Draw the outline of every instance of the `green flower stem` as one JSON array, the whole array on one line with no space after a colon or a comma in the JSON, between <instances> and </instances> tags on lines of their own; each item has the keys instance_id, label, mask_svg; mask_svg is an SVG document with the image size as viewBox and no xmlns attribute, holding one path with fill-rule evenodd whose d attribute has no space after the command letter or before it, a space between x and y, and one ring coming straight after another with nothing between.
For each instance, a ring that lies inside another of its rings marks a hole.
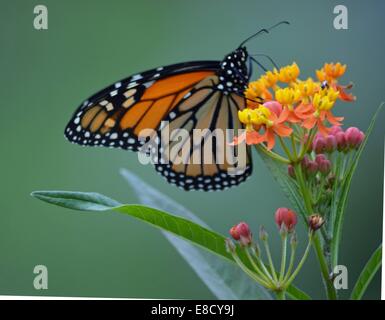
<instances>
[{"instance_id":1,"label":"green flower stem","mask_svg":"<svg viewBox=\"0 0 385 320\"><path fill-rule=\"evenodd\" d=\"M282 282L284 278L285 274L286 265L287 245L287 232L284 232L283 236L282 234L282 250L281 265L279 277L279 281Z\"/></svg>"},{"instance_id":2,"label":"green flower stem","mask_svg":"<svg viewBox=\"0 0 385 320\"><path fill-rule=\"evenodd\" d=\"M290 150L289 150L284 141L282 138L283 137L278 136L278 138L282 147L282 148L290 161L292 162L293 160Z\"/></svg>"},{"instance_id":3,"label":"green flower stem","mask_svg":"<svg viewBox=\"0 0 385 320\"><path fill-rule=\"evenodd\" d=\"M298 159L298 157L296 143L294 135L291 135L291 140L293 153L294 159Z\"/></svg>"},{"instance_id":4,"label":"green flower stem","mask_svg":"<svg viewBox=\"0 0 385 320\"><path fill-rule=\"evenodd\" d=\"M289 266L287 270L287 272L282 282L285 283L286 283L293 269L294 265L296 249L296 245L292 245L291 248L291 252L290 257Z\"/></svg>"},{"instance_id":5,"label":"green flower stem","mask_svg":"<svg viewBox=\"0 0 385 320\"><path fill-rule=\"evenodd\" d=\"M320 182L320 185L319 185L317 194L314 201L314 205L318 204L319 200L320 201L322 194L324 190L324 188L326 181L326 177L324 176L322 176L322 178Z\"/></svg>"},{"instance_id":6,"label":"green flower stem","mask_svg":"<svg viewBox=\"0 0 385 320\"><path fill-rule=\"evenodd\" d=\"M285 291L281 290L280 291L276 291L277 300L286 300Z\"/></svg>"},{"instance_id":7,"label":"green flower stem","mask_svg":"<svg viewBox=\"0 0 385 320\"><path fill-rule=\"evenodd\" d=\"M231 251L232 256L233 258L243 271L248 275L254 280L262 285L267 288L272 289L272 288L271 284L265 281L258 276L253 272L246 266L243 263L236 254L235 252Z\"/></svg>"},{"instance_id":8,"label":"green flower stem","mask_svg":"<svg viewBox=\"0 0 385 320\"><path fill-rule=\"evenodd\" d=\"M317 234L313 235L313 244L319 263L324 284L328 299L333 300L337 299L336 291L331 280L329 276L329 272L327 262L325 257L323 251L321 243ZM306 210L308 215L314 214L313 213L312 201L307 188L305 184L302 172L301 164L297 163L294 166L296 174L299 187L302 194Z\"/></svg>"},{"instance_id":9,"label":"green flower stem","mask_svg":"<svg viewBox=\"0 0 385 320\"><path fill-rule=\"evenodd\" d=\"M286 282L285 281L285 286L289 286L291 283L295 278L303 266L303 265L307 258L312 244L313 233L311 232L309 236L309 239L308 244L302 257L297 267Z\"/></svg>"},{"instance_id":10,"label":"green flower stem","mask_svg":"<svg viewBox=\"0 0 385 320\"><path fill-rule=\"evenodd\" d=\"M267 240L263 240L266 253L269 263L271 271L271 273L275 282L278 282L278 278L275 269L271 254L269 247L268 242Z\"/></svg>"},{"instance_id":11,"label":"green flower stem","mask_svg":"<svg viewBox=\"0 0 385 320\"><path fill-rule=\"evenodd\" d=\"M256 148L264 153L268 156L284 164L290 164L291 162L291 161L272 151L267 149L264 145L260 144L254 146L256 147Z\"/></svg>"},{"instance_id":12,"label":"green flower stem","mask_svg":"<svg viewBox=\"0 0 385 320\"><path fill-rule=\"evenodd\" d=\"M308 134L308 138L305 144L302 145L302 148L299 155L298 160L302 160L302 159L306 153L310 146L316 133L316 129L315 131L313 127L309 132Z\"/></svg>"},{"instance_id":13,"label":"green flower stem","mask_svg":"<svg viewBox=\"0 0 385 320\"><path fill-rule=\"evenodd\" d=\"M267 269L264 263L262 262L261 261L260 266L261 268L264 273L271 281L273 280L272 276ZM258 259L260 258L256 256L256 259Z\"/></svg>"},{"instance_id":14,"label":"green flower stem","mask_svg":"<svg viewBox=\"0 0 385 320\"><path fill-rule=\"evenodd\" d=\"M245 249L246 253L251 264L258 275L259 277L268 283L271 283L269 284L273 285L271 275L269 274L267 275L263 273L261 269L258 265L264 264L258 260L258 262L257 263L251 255L248 249Z\"/></svg>"}]
</instances>

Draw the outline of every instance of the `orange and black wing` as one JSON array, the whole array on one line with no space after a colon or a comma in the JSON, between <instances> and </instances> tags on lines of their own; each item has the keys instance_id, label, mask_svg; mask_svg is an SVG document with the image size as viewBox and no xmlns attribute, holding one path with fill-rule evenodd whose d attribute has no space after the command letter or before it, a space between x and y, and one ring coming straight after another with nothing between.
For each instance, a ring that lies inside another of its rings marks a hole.
<instances>
[{"instance_id":1,"label":"orange and black wing","mask_svg":"<svg viewBox=\"0 0 385 320\"><path fill-rule=\"evenodd\" d=\"M214 74L219 67L219 61L198 61L171 65L155 69L131 76L116 83L102 90L89 98L77 109L65 130L65 136L70 141L85 146L101 146L134 150L138 151L143 142L138 136L142 129L157 129L162 119L166 117L192 88L205 78Z\"/></svg>"},{"instance_id":2,"label":"orange and black wing","mask_svg":"<svg viewBox=\"0 0 385 320\"><path fill-rule=\"evenodd\" d=\"M218 90L219 79L216 74L205 78L192 88L163 120L165 125L159 129L158 137L169 136L169 139L162 139L162 145L158 152L154 154L156 170L167 179L169 183L174 184L186 190L199 190L210 191L226 189L245 181L252 171L251 154L250 148L243 144L235 149L228 144L233 140L233 135L237 133L238 129L243 129L243 125L239 121L237 113L245 107L245 98L235 94Z\"/></svg>"}]
</instances>

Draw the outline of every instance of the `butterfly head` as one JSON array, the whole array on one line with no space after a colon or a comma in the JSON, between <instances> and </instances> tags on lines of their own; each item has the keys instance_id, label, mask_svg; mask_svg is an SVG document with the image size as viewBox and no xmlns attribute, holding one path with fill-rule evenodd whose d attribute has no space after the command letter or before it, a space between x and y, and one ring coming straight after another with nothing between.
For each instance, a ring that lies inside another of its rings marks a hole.
<instances>
[{"instance_id":1,"label":"butterfly head","mask_svg":"<svg viewBox=\"0 0 385 320\"><path fill-rule=\"evenodd\" d=\"M248 66L249 60L249 56L246 47L240 47L224 57L220 64L219 77L220 81L218 85L218 89L222 90L226 94L231 92L242 94L246 88L250 77L249 67Z\"/></svg>"}]
</instances>

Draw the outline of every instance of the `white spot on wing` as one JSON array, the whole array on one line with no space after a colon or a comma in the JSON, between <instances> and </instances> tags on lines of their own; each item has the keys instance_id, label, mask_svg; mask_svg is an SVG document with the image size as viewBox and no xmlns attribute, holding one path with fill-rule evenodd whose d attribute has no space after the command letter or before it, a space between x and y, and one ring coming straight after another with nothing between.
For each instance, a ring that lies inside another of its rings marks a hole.
<instances>
[{"instance_id":1,"label":"white spot on wing","mask_svg":"<svg viewBox=\"0 0 385 320\"><path fill-rule=\"evenodd\" d=\"M143 85L147 88L148 88L156 81L151 81L146 83Z\"/></svg>"},{"instance_id":2,"label":"white spot on wing","mask_svg":"<svg viewBox=\"0 0 385 320\"><path fill-rule=\"evenodd\" d=\"M141 74L137 74L133 76L132 75L131 81L135 81L143 78Z\"/></svg>"}]
</instances>

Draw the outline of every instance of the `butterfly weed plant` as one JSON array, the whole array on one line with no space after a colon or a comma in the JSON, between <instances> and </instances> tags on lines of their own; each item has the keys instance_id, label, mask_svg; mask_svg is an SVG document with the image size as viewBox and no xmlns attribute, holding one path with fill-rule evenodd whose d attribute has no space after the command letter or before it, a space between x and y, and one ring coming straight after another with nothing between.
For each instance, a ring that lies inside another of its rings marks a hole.
<instances>
[{"instance_id":1,"label":"butterfly weed plant","mask_svg":"<svg viewBox=\"0 0 385 320\"><path fill-rule=\"evenodd\" d=\"M300 68L295 63L278 69L268 71L255 81L250 82L244 94L248 105L237 114L245 130L233 140L233 146L243 143L254 146L270 171L291 202L292 208L277 208L274 217L277 227L277 235L281 240L281 257L279 265L272 257L267 230L261 225L258 236L253 235L247 222L241 222L231 228L227 238L194 221L143 205L124 205L99 194L61 191L35 191L32 195L46 202L77 210L98 211L112 210L127 214L176 235L218 255L230 263L235 263L257 286L261 286L272 292L277 299L310 299L309 295L294 286L296 277L306 265L306 260L313 250L318 259L320 274L323 280L326 298L338 300L338 293L334 285L334 268L338 265L339 251L345 212L352 179L358 162L382 105L377 111L366 133L355 127L343 128L343 118L335 115L338 104L353 102L355 98L350 92L351 84L343 85L339 81L346 71L346 66L339 63L327 63L315 72L316 78L300 79ZM361 299L366 289L381 263L381 244L366 264L351 293L351 299ZM307 239L297 239L296 230L299 224L307 230ZM301 253L297 248L298 241L304 241L308 244Z\"/></svg>"}]
</instances>

